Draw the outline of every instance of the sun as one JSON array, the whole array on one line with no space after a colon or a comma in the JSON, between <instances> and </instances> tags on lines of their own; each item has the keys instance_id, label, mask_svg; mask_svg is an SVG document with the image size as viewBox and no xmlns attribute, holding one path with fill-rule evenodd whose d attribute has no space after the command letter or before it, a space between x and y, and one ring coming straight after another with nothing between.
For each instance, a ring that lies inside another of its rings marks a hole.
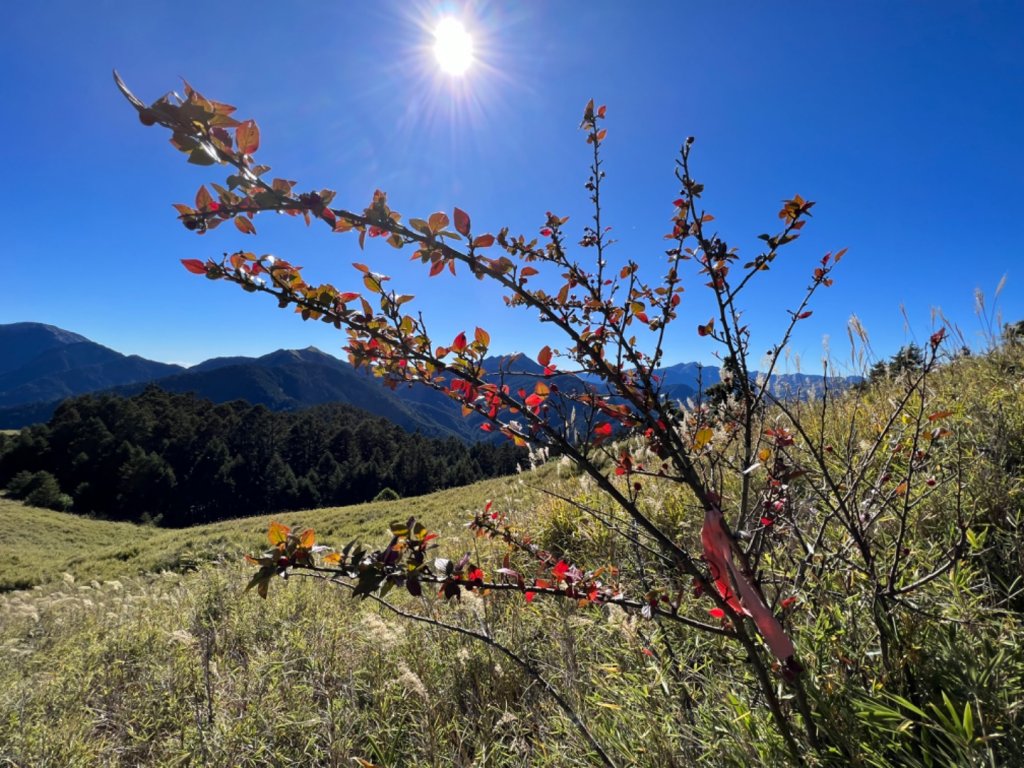
<instances>
[{"instance_id":1,"label":"sun","mask_svg":"<svg viewBox=\"0 0 1024 768\"><path fill-rule=\"evenodd\" d=\"M473 40L461 22L453 17L445 17L438 24L434 33L435 37L434 52L437 61L441 69L445 72L452 75L464 75L473 61Z\"/></svg>"}]
</instances>

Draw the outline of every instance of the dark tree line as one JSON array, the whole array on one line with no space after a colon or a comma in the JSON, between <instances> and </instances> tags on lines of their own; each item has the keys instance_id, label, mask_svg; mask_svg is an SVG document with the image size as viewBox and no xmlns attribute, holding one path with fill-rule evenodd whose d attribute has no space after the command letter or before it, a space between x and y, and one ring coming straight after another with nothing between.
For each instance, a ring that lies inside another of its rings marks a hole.
<instances>
[{"instance_id":1,"label":"dark tree line","mask_svg":"<svg viewBox=\"0 0 1024 768\"><path fill-rule=\"evenodd\" d=\"M152 386L136 397L86 395L64 401L47 424L32 427L0 440L0 484L11 492L38 486L51 474L62 494L70 497L73 511L118 520L154 520L174 528L245 515L370 501L387 489L404 498L513 472L524 455L508 443L468 445L454 438L436 439L408 433L386 420L342 404L325 405L298 412L280 413L239 401L217 405L192 395L170 394Z\"/></svg>"}]
</instances>

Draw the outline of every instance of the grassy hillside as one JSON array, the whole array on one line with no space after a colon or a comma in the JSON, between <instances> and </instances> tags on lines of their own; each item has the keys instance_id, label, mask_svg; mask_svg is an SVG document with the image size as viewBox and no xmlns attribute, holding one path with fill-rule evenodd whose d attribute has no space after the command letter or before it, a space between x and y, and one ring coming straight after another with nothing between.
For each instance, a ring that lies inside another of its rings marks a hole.
<instances>
[{"instance_id":1,"label":"grassy hillside","mask_svg":"<svg viewBox=\"0 0 1024 768\"><path fill-rule=\"evenodd\" d=\"M239 553L263 547L267 518L244 519L179 531L89 521L0 501L0 536L8 557L0 566L0 585L31 588L0 595L0 694L0 764L19 766L366 766L572 766L600 764L575 725L531 677L498 649L425 624L399 619L371 601L358 602L327 584L295 577L272 585L267 601L241 591L254 570L238 562ZM821 732L849 751L832 759L808 753L807 765L1008 766L1024 751L1024 598L1024 350L1011 349L983 358L958 361L934 380L930 391L954 435L941 457L965 456L954 483L936 484L906 533L904 557L930 562L947 546L956 508L970 521L971 543L962 563L919 587L892 627L907 651L894 663L899 681L883 665L864 579L854 570L839 569L803 586L784 620L800 652ZM521 594L466 595L456 604L400 594L396 606L479 632L520 652L562 695L621 767L788 765L786 750L753 688L751 665L732 643L623 612L538 599L527 603ZM589 565L631 560L570 504L530 489L539 484L601 511L611 509L592 485L552 468L411 500L285 514L282 523L315 527L321 540L338 545L356 537L383 545L386 522L414 514L442 533L443 555L472 551L474 560L496 568L506 549L498 542L469 538L465 515L491 498L532 531L543 545ZM864 393L852 393L819 428L843 435L883 414L899 385L884 383ZM684 493L662 486L650 498L649 513L691 542L701 525ZM685 612L706 621L708 605L686 591ZM913 699L901 695L897 686L913 675Z\"/></svg>"},{"instance_id":2,"label":"grassy hillside","mask_svg":"<svg viewBox=\"0 0 1024 768\"><path fill-rule=\"evenodd\" d=\"M443 530L457 529L489 499L505 497L525 487L519 479L502 478L406 500L389 501L236 519L179 530L92 519L76 515L29 507L12 500L0 498L0 545L9 555L0 564L0 591L24 589L61 580L66 572L81 581L119 579L137 575L190 570L205 562L239 561L244 554L265 547L267 523L272 517L290 526L315 528L321 538L340 546L355 538L372 544L386 535L389 521L408 518L412 514ZM538 482L547 472L542 472L530 481Z\"/></svg>"}]
</instances>

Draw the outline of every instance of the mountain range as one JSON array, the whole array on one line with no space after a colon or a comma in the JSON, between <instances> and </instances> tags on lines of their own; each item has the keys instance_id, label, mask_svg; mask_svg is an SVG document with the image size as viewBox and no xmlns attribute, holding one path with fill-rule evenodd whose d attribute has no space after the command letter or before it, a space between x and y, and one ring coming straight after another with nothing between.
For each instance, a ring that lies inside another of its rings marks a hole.
<instances>
[{"instance_id":1,"label":"mountain range","mask_svg":"<svg viewBox=\"0 0 1024 768\"><path fill-rule=\"evenodd\" d=\"M0 428L10 429L47 421L58 404L67 397L94 392L134 395L152 384L171 392L191 392L218 403L241 399L277 411L294 410L329 402L346 403L386 418L409 431L474 440L484 437L479 418L463 418L460 407L445 395L425 387L390 389L381 381L314 347L298 350L279 350L260 357L218 357L187 368L119 353L75 333L46 324L23 322L0 326ZM694 363L682 363L659 370L664 393L681 401L719 380L719 369ZM504 381L513 388L532 387L542 369L534 362L522 356L513 365L517 373ZM822 378L798 374L779 377L777 386L816 388ZM588 385L573 375L561 374L553 378L562 392L580 391ZM507 358L489 358L484 366L492 372L510 362Z\"/></svg>"}]
</instances>

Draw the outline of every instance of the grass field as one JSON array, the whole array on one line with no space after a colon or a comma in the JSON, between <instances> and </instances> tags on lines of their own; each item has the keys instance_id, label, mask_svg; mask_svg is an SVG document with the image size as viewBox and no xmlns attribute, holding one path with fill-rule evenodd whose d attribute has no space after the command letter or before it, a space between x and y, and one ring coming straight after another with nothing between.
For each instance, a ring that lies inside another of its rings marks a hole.
<instances>
[{"instance_id":1,"label":"grass field","mask_svg":"<svg viewBox=\"0 0 1024 768\"><path fill-rule=\"evenodd\" d=\"M9 554L0 564L0 591L24 589L61 580L65 572L80 580L107 580L158 572L190 570L201 563L235 561L266 546L266 528L272 516L246 517L178 530L94 519L31 507L0 497L0 546ZM315 528L321 541L329 540L340 547L354 538L371 544L387 536L388 522L415 516L447 532L457 531L489 499L509 499L530 492L522 478L498 478L413 499L358 504L353 506L281 513L272 517L290 526ZM548 470L530 476L530 483L543 482Z\"/></svg>"},{"instance_id":2,"label":"grass field","mask_svg":"<svg viewBox=\"0 0 1024 768\"><path fill-rule=\"evenodd\" d=\"M114 523L39 510L0 498L0 655L0 766L426 766L586 766L602 764L575 724L537 682L498 648L394 615L372 601L354 601L341 589L309 579L275 580L265 601L243 588L254 570L241 562L242 553L264 548L269 517L243 518L179 531ZM784 619L806 669L804 683L818 715L817 728L844 752L806 754L808 766L1011 766L1024 750L1024 604L1021 587L1024 564L1024 349L989 358L962 361L934 381L930 393L956 437L941 456L965 458L956 483L924 491L921 513L907 530L903 553L927 566L947 547L954 503L970 518L971 549L957 567L921 585L892 626L904 651L886 668L872 616L872 595L861 572L841 566L796 590L797 604ZM792 763L756 687L748 658L727 640L608 607L585 607L513 593L467 594L457 603L396 593L396 607L480 633L516 652L566 700L619 766L772 766ZM633 556L571 505L537 491L540 486L607 513L609 502L588 483L550 467L408 500L277 515L287 525L314 527L320 541L338 547L357 537L372 547L386 544L388 522L415 516L441 535L439 555L472 552L474 561L494 570L506 550L500 542L472 538L463 524L490 499L536 535L537 542L589 565L629 564ZM685 497L652 481L647 512L692 544L700 528ZM850 397L822 427L843 434L856 419L870 428L894 394L885 388ZM706 622L708 605L685 583L682 611ZM779 681L784 707L795 707L788 689Z\"/></svg>"}]
</instances>

